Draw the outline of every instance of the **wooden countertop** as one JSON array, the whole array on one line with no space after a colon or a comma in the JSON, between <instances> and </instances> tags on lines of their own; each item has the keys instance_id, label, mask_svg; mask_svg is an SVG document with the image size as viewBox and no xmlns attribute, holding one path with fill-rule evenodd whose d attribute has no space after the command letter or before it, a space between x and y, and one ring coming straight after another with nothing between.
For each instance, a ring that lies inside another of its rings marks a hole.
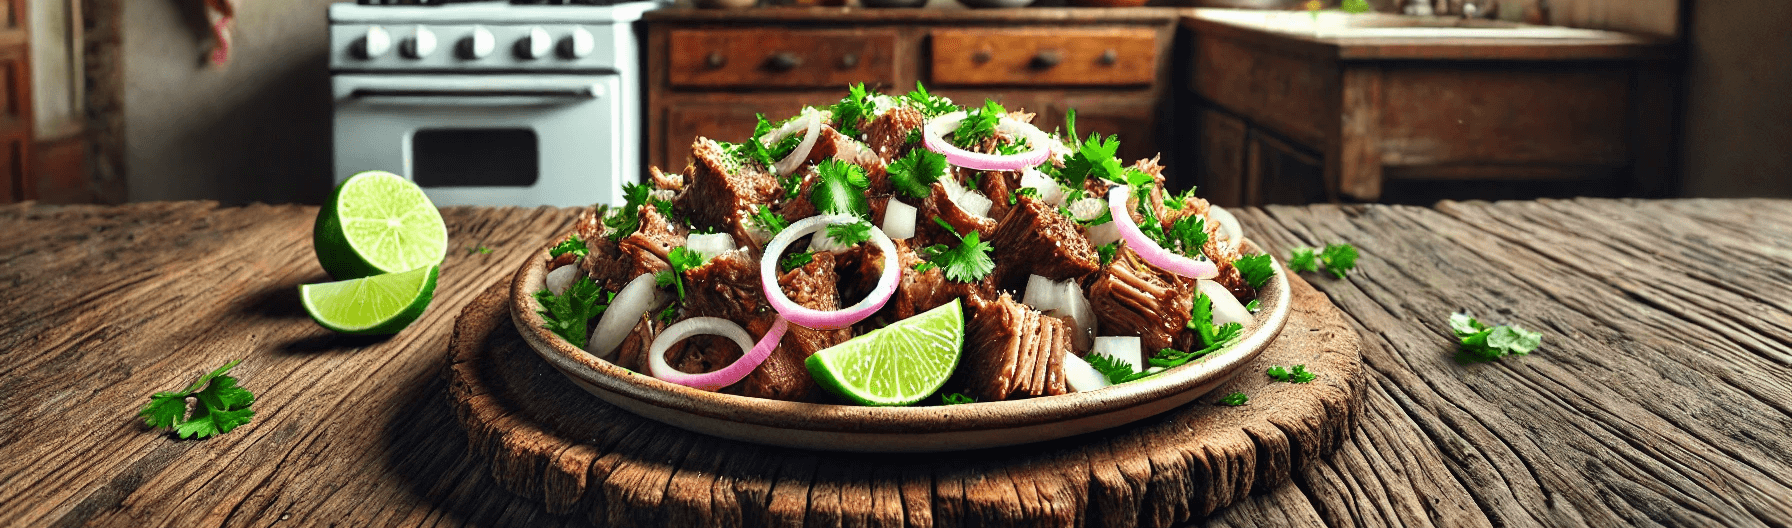
<instances>
[{"instance_id":1,"label":"wooden countertop","mask_svg":"<svg viewBox=\"0 0 1792 528\"><path fill-rule=\"evenodd\" d=\"M1292 247L1348 240L1363 251L1357 270L1344 280L1304 275L1342 309L1363 337L1370 379L1359 426L1336 454L1296 475L1294 484L1259 491L1241 504L1182 524L1205 525L1784 525L1792 522L1792 441L1785 433L1792 405L1792 293L1792 202L1766 200L1444 202L1435 207L1326 205L1239 210L1247 233L1282 256ZM387 340L340 336L312 324L298 304L297 285L328 280L311 253L310 230L316 207L164 202L109 206L0 205L0 408L0 525L196 526L281 524L547 526L582 524L501 489L446 405L443 373L453 317L475 296L513 271L530 251L569 227L573 209L446 208L451 248L433 304L418 323ZM234 375L257 396L253 422L218 438L185 441L145 428L135 414L152 392L182 388L200 374L239 357ZM1532 355L1472 366L1455 363L1447 315L1460 309L1543 332L1544 346ZM957 525L957 519L938 514L937 525Z\"/></svg>"},{"instance_id":2,"label":"wooden countertop","mask_svg":"<svg viewBox=\"0 0 1792 528\"><path fill-rule=\"evenodd\" d=\"M1255 25L1238 22L1225 15L1239 13L1241 10L1196 8L1183 10L1182 26L1195 32L1244 41L1316 59L1355 60L1448 60L1483 61L1493 60L1536 61L1656 60L1674 57L1678 52L1678 44L1671 39L1609 32L1598 38L1576 38L1350 37L1318 36L1267 30ZM1400 16L1392 14L1367 14L1351 16L1392 19Z\"/></svg>"}]
</instances>

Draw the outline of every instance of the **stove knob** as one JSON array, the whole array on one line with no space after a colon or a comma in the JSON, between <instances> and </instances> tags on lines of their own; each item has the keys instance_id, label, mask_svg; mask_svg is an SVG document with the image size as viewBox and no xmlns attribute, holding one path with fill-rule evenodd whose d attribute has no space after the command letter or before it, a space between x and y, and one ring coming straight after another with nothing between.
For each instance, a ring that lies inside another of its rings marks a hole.
<instances>
[{"instance_id":1,"label":"stove knob","mask_svg":"<svg viewBox=\"0 0 1792 528\"><path fill-rule=\"evenodd\" d=\"M596 45L594 36L584 28L580 27L573 29L570 35L562 43L561 53L565 58L576 59L588 56L595 50Z\"/></svg>"},{"instance_id":2,"label":"stove knob","mask_svg":"<svg viewBox=\"0 0 1792 528\"><path fill-rule=\"evenodd\" d=\"M404 42L401 51L407 57L413 59L420 59L433 53L436 48L437 40L433 32L420 25L415 28L413 36Z\"/></svg>"},{"instance_id":3,"label":"stove knob","mask_svg":"<svg viewBox=\"0 0 1792 528\"><path fill-rule=\"evenodd\" d=\"M538 59L547 55L550 51L553 43L551 38L545 30L539 27L533 27L517 44L517 54L524 59Z\"/></svg>"},{"instance_id":4,"label":"stove knob","mask_svg":"<svg viewBox=\"0 0 1792 528\"><path fill-rule=\"evenodd\" d=\"M490 55L496 49L495 36L485 27L475 25L469 36L463 39L461 43L461 55L467 59L479 59Z\"/></svg>"},{"instance_id":5,"label":"stove knob","mask_svg":"<svg viewBox=\"0 0 1792 528\"><path fill-rule=\"evenodd\" d=\"M391 37L386 30L378 26L370 26L361 40L359 52L362 59L372 59L383 55L391 49Z\"/></svg>"}]
</instances>

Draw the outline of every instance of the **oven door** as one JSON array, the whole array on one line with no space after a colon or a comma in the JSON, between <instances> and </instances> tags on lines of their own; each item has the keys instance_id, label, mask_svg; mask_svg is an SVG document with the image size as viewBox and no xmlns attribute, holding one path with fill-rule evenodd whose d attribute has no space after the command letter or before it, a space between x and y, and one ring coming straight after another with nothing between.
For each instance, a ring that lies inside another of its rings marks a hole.
<instances>
[{"instance_id":1,"label":"oven door","mask_svg":"<svg viewBox=\"0 0 1792 528\"><path fill-rule=\"evenodd\" d=\"M386 170L413 180L436 205L588 206L595 203L621 203L621 184L639 179L623 167L618 75L550 75L340 74L333 76L335 180L338 184L359 171Z\"/></svg>"}]
</instances>

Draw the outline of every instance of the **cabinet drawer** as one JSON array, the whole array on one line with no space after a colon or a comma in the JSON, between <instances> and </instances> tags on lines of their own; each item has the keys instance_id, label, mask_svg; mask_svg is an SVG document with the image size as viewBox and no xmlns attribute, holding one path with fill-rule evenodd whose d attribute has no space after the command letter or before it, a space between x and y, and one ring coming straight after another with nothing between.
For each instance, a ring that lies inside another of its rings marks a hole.
<instances>
[{"instance_id":1,"label":"cabinet drawer","mask_svg":"<svg viewBox=\"0 0 1792 528\"><path fill-rule=\"evenodd\" d=\"M891 86L895 79L894 54L897 36L892 30L780 30L755 29L674 30L669 33L669 82L674 87L712 88L842 88L852 83Z\"/></svg>"},{"instance_id":2,"label":"cabinet drawer","mask_svg":"<svg viewBox=\"0 0 1792 528\"><path fill-rule=\"evenodd\" d=\"M945 85L1014 85L1105 86L1150 85L1154 80L1157 68L1157 31L1145 28L1037 28L1013 29L967 28L932 31L931 76L933 83Z\"/></svg>"}]
</instances>

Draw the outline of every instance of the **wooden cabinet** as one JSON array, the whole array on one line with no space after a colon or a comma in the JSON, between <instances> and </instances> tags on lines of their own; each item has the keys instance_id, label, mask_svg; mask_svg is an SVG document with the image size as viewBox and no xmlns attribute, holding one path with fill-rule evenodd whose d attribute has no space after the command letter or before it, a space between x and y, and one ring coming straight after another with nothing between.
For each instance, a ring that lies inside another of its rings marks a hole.
<instances>
[{"instance_id":1,"label":"wooden cabinet","mask_svg":"<svg viewBox=\"0 0 1792 528\"><path fill-rule=\"evenodd\" d=\"M666 9L648 12L647 160L666 171L682 171L688 163L691 143L698 136L738 143L752 132L756 113L775 119L796 114L804 105L821 106L841 100L849 84L861 83L884 93L907 93L920 81L932 92L968 106L993 99L1011 110L1033 112L1041 129L1062 128L1066 111L1075 108L1079 133L1119 134L1123 140L1120 155L1130 160L1151 157L1172 144L1162 141L1171 123L1159 116L1168 103L1171 41L1179 14L1175 9L1145 8L1111 9L1044 8L990 10L817 8L789 8L739 10Z\"/></svg>"}]
</instances>

